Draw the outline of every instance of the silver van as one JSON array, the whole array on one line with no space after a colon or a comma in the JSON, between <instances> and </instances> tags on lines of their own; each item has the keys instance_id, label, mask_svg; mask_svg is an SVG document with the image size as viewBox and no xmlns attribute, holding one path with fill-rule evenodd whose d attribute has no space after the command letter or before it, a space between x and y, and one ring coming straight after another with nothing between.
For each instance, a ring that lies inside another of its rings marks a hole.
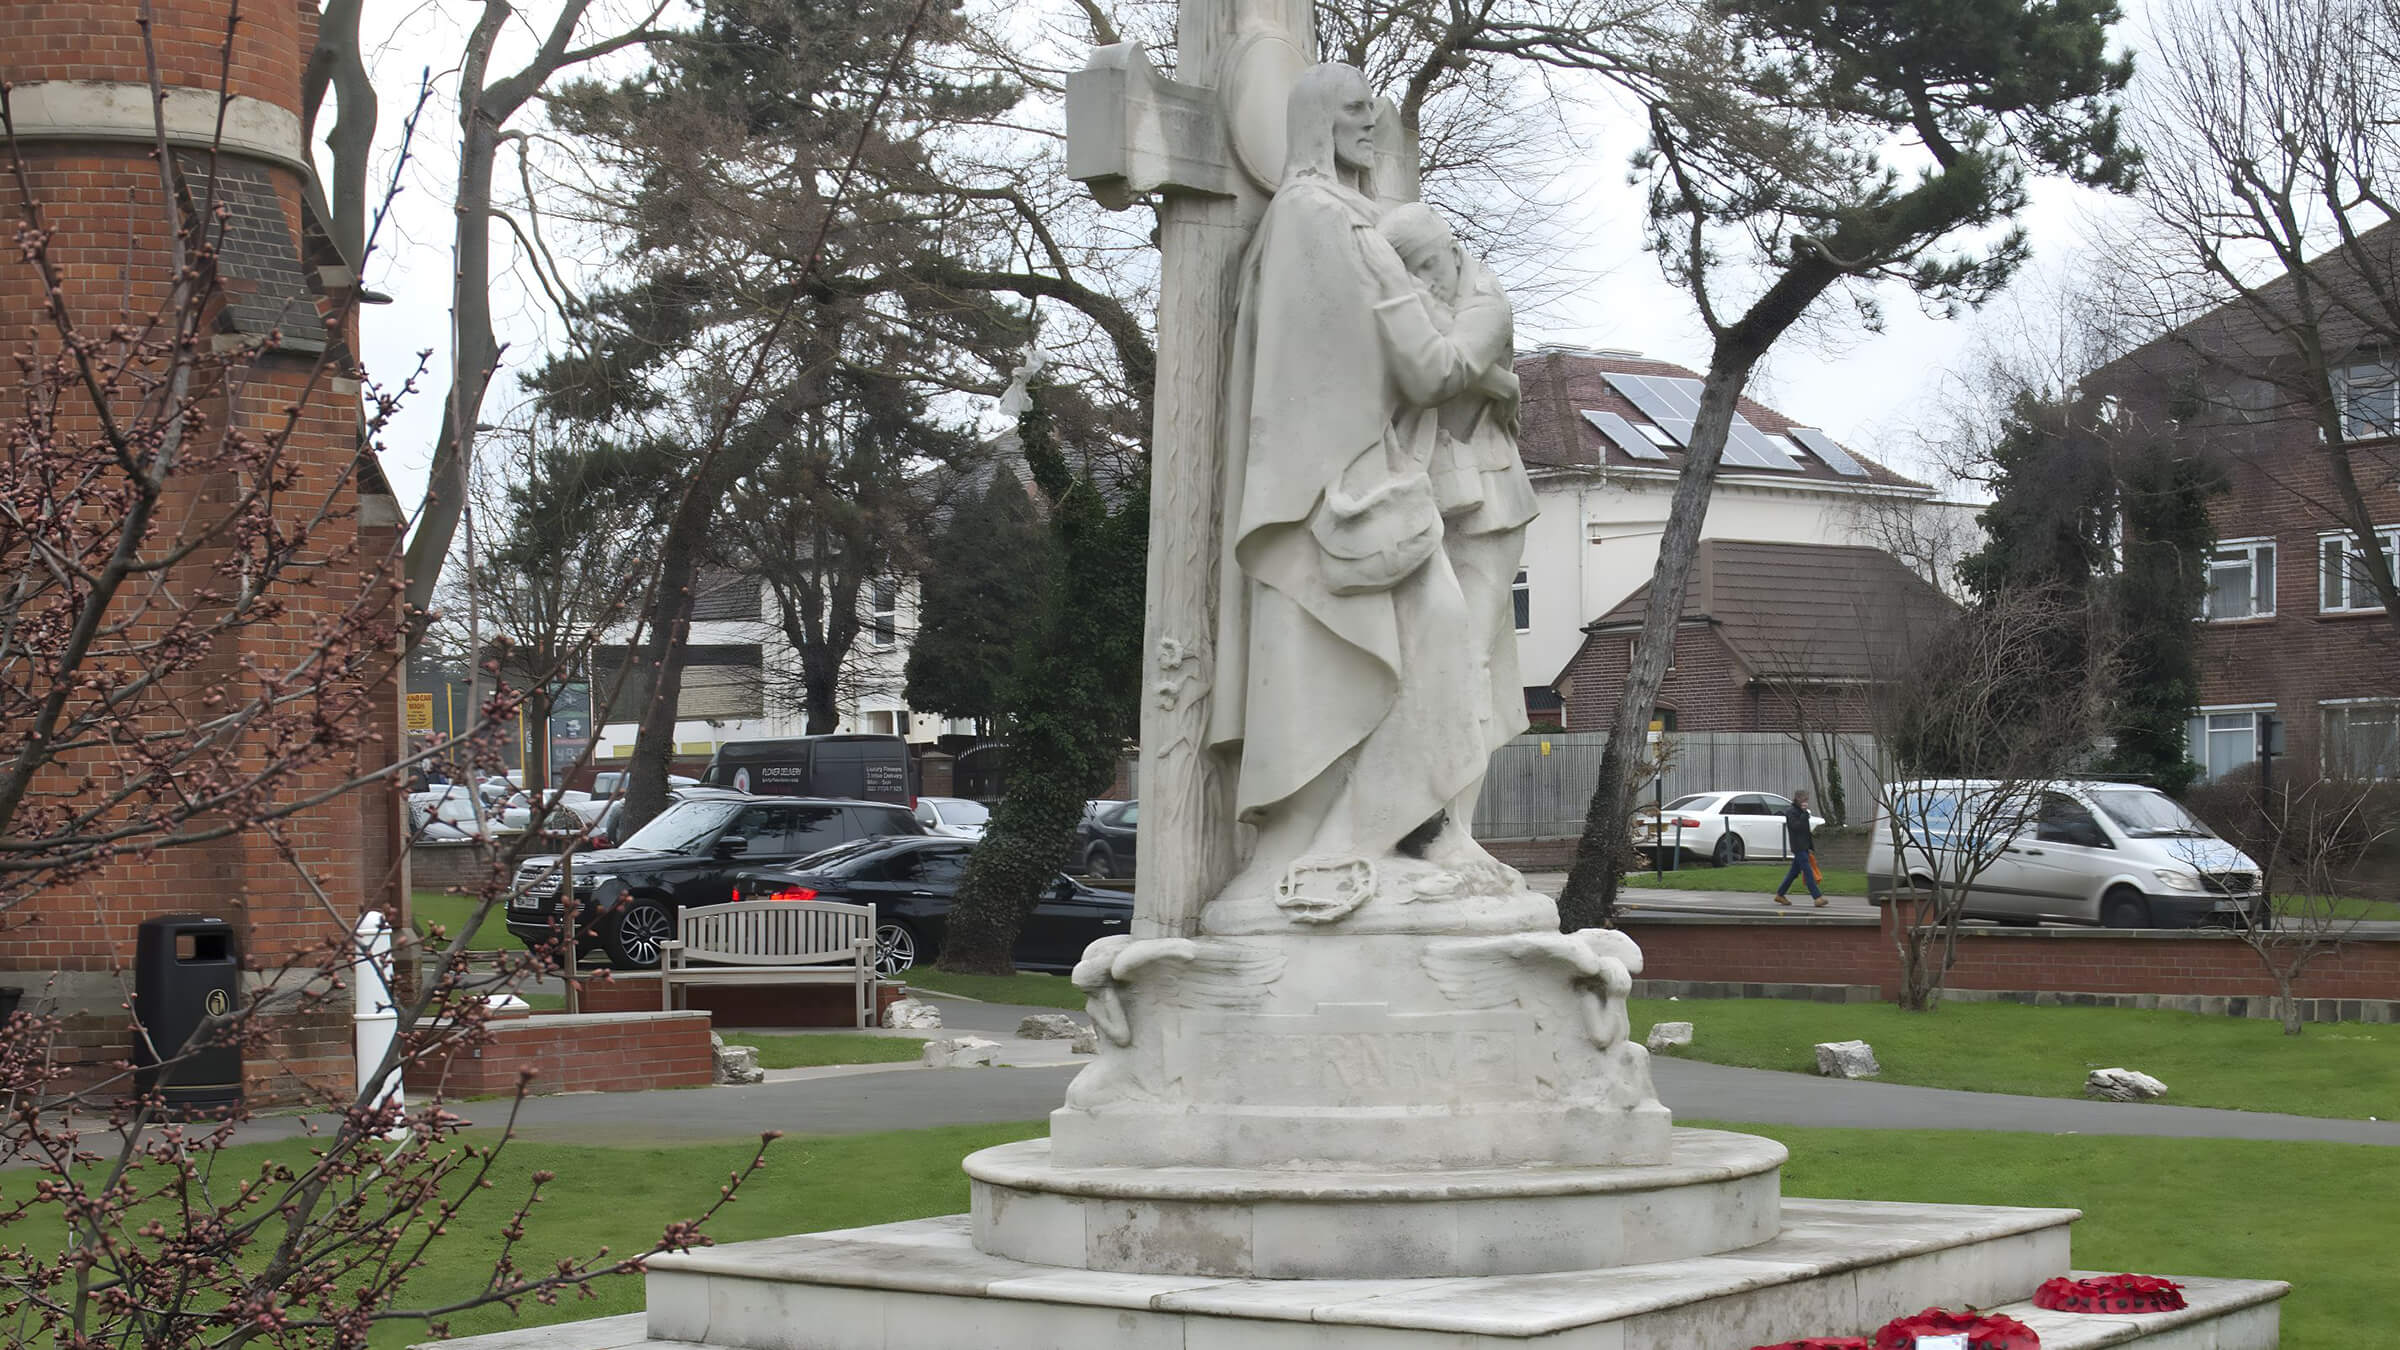
<instances>
[{"instance_id":1,"label":"silver van","mask_svg":"<svg viewBox=\"0 0 2400 1350\"><path fill-rule=\"evenodd\" d=\"M1949 887L1968 877L1964 916L2018 923L2050 921L2121 928L2186 927L2239 921L2265 912L2259 865L2156 789L2124 783L2076 781L2005 785L1983 780L1924 780L1894 784L1879 801L1867 862L1870 892L1878 897L1909 889L1928 891L1936 877Z\"/></svg>"}]
</instances>

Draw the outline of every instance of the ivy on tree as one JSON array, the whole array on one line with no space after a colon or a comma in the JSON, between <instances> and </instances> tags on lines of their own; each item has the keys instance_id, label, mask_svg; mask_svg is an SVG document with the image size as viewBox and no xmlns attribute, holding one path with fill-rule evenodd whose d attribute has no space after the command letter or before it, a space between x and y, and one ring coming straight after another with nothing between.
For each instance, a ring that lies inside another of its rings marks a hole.
<instances>
[{"instance_id":1,"label":"ivy on tree","mask_svg":"<svg viewBox=\"0 0 2400 1350\"><path fill-rule=\"evenodd\" d=\"M969 864L948 921L939 968L960 973L1012 973L1014 944L1024 920L1060 877L1087 799L1108 787L1124 744L1136 730L1148 523L1147 477L1132 473L1119 484L1104 484L1087 456L1072 464L1058 445L1042 388L1037 383L1017 429L1027 467L1046 506L1055 563L1039 603L1028 612L1001 688L1002 724L1009 749L1006 789Z\"/></svg>"}]
</instances>

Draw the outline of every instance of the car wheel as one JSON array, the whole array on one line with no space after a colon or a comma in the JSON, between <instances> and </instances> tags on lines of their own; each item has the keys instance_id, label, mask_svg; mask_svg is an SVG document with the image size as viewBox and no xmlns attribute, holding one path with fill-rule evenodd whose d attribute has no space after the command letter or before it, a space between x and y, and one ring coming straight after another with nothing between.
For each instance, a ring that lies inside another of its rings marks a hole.
<instances>
[{"instance_id":1,"label":"car wheel","mask_svg":"<svg viewBox=\"0 0 2400 1350\"><path fill-rule=\"evenodd\" d=\"M1095 843L1088 852L1085 859L1087 872L1091 875L1105 879L1112 879L1116 876L1112 851L1103 843Z\"/></svg>"},{"instance_id":2,"label":"car wheel","mask_svg":"<svg viewBox=\"0 0 2400 1350\"><path fill-rule=\"evenodd\" d=\"M1723 867L1734 865L1743 860L1745 852L1742 840L1730 831L1719 839L1712 854L1712 860L1716 866Z\"/></svg>"},{"instance_id":3,"label":"car wheel","mask_svg":"<svg viewBox=\"0 0 2400 1350\"><path fill-rule=\"evenodd\" d=\"M2144 929L2152 926L2149 904L2137 893L2124 887L2108 892L2103 900L2101 918L2104 927L2120 929Z\"/></svg>"},{"instance_id":4,"label":"car wheel","mask_svg":"<svg viewBox=\"0 0 2400 1350\"><path fill-rule=\"evenodd\" d=\"M876 968L878 976L887 978L899 975L912 968L921 957L920 945L914 930L905 924L894 922L881 925L876 930L877 951Z\"/></svg>"},{"instance_id":5,"label":"car wheel","mask_svg":"<svg viewBox=\"0 0 2400 1350\"><path fill-rule=\"evenodd\" d=\"M662 944L673 935L673 915L659 900L646 897L630 897L617 906L604 925L604 942L611 965L618 969L652 969L659 965Z\"/></svg>"}]
</instances>

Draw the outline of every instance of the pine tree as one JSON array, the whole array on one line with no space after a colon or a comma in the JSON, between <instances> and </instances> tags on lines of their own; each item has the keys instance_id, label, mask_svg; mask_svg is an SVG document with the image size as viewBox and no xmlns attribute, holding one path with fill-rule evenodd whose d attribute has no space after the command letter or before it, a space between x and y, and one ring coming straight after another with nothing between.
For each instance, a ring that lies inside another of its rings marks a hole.
<instances>
[{"instance_id":1,"label":"pine tree","mask_svg":"<svg viewBox=\"0 0 2400 1350\"><path fill-rule=\"evenodd\" d=\"M907 663L906 698L911 708L997 725L1010 713L1010 685L1027 634L1038 627L1056 579L1056 541L1005 455L994 462L992 480L983 492L963 495L951 517L926 550L917 629Z\"/></svg>"}]
</instances>

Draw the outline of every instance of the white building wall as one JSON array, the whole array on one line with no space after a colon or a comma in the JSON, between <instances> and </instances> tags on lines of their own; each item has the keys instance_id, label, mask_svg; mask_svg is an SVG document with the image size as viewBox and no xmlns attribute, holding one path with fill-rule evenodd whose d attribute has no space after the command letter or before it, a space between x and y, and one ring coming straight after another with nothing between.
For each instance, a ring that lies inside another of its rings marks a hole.
<instances>
[{"instance_id":1,"label":"white building wall","mask_svg":"<svg viewBox=\"0 0 2400 1350\"><path fill-rule=\"evenodd\" d=\"M892 643L877 644L871 586L861 596L861 633L852 653L838 732L890 732L905 714L908 741L926 744L947 733L972 731L968 725L909 711L902 695L909 644L917 628L919 591L913 578L902 578L899 585ZM694 622L690 640L695 645L758 643L762 652L762 673L766 682L765 713L762 717L677 721L677 755L705 759L720 743L806 735L806 715L799 705L799 658L777 623L717 620ZM631 721L604 724L595 757L604 760L630 756L638 728ZM773 597L763 596L762 612L773 613Z\"/></svg>"},{"instance_id":2,"label":"white building wall","mask_svg":"<svg viewBox=\"0 0 2400 1350\"><path fill-rule=\"evenodd\" d=\"M1548 472L1535 480L1541 515L1529 526L1523 563L1530 589L1531 628L1520 635L1520 661L1527 684L1548 684L1580 649L1584 627L1651 580L1673 492L1674 474L1613 470L1582 473ZM1873 544L1875 512L1893 509L1938 513L1971 512L1976 508L1932 500L1929 490L1875 492L1844 484L1761 483L1719 478L1702 529L1702 538L1836 545Z\"/></svg>"}]
</instances>

